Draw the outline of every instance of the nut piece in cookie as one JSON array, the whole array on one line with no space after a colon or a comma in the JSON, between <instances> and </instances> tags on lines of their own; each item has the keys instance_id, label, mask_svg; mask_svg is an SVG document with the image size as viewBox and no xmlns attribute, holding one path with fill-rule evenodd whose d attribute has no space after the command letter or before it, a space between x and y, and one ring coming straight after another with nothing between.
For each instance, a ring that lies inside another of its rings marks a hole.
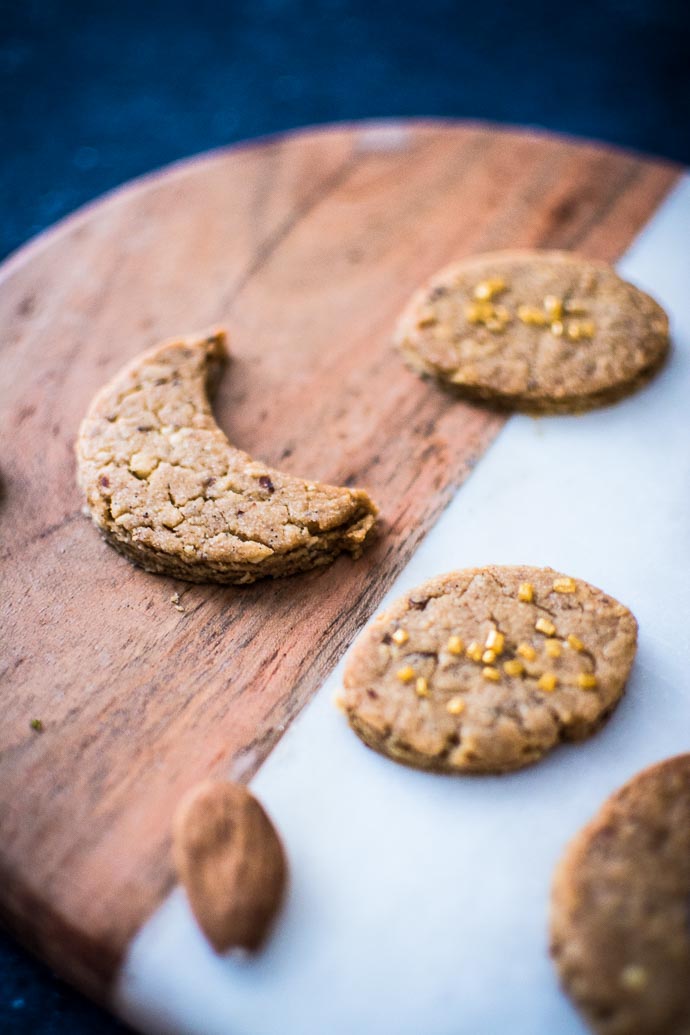
<instances>
[{"instance_id":1,"label":"nut piece in cookie","mask_svg":"<svg viewBox=\"0 0 690 1035\"><path fill-rule=\"evenodd\" d=\"M123 370L95 397L81 426L77 443L78 478L94 521L110 544L145 569L196 582L247 583L261 577L287 575L327 564L343 551L358 557L374 526L377 508L365 491L310 482L273 470L232 446L214 420L206 388L227 358L224 332L205 337L165 343L144 354Z\"/></svg>"},{"instance_id":2,"label":"nut piece in cookie","mask_svg":"<svg viewBox=\"0 0 690 1035\"><path fill-rule=\"evenodd\" d=\"M217 952L224 952L232 948L258 949L264 940L282 900L286 881L287 867L283 847L271 821L258 801L242 786L226 782L208 782L193 788L181 802L175 815L173 829L173 850L175 865L198 923Z\"/></svg>"},{"instance_id":3,"label":"nut piece in cookie","mask_svg":"<svg viewBox=\"0 0 690 1035\"><path fill-rule=\"evenodd\" d=\"M690 758L686 753L644 770L608 799L591 822L572 840L556 870L551 901L551 951L563 986L593 1030L601 1035L686 1035L690 1030Z\"/></svg>"},{"instance_id":4,"label":"nut piece in cookie","mask_svg":"<svg viewBox=\"0 0 690 1035\"><path fill-rule=\"evenodd\" d=\"M434 378L465 397L531 413L578 412L615 401L646 383L661 366L669 348L668 319L659 305L646 294L620 278L610 266L563 252L541 251L506 251L475 257L443 269L412 297L399 321L394 338L411 368Z\"/></svg>"},{"instance_id":5,"label":"nut piece in cookie","mask_svg":"<svg viewBox=\"0 0 690 1035\"><path fill-rule=\"evenodd\" d=\"M585 739L604 722L621 697L636 652L637 622L628 609L593 586L549 569L493 566L456 572L430 580L394 604L362 633L347 662L341 705L353 729L368 745L398 761L439 772L505 772L534 762L560 741Z\"/></svg>"}]
</instances>

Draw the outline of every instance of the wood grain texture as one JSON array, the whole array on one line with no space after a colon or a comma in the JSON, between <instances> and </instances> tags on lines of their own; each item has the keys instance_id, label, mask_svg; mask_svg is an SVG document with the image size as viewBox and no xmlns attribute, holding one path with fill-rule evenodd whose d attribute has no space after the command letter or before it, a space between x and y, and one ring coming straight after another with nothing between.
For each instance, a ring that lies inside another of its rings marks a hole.
<instances>
[{"instance_id":1,"label":"wood grain texture","mask_svg":"<svg viewBox=\"0 0 690 1035\"><path fill-rule=\"evenodd\" d=\"M0 663L4 716L0 734L0 911L17 935L81 988L103 997L129 940L173 885L169 832L175 805L191 784L211 775L248 779L321 682L503 423L497 415L455 401L406 371L388 344L395 317L415 286L446 261L502 245L572 248L597 258L615 259L653 212L678 175L672 166L580 143L468 124L396 123L361 125L276 138L186 163L132 185L69 220L6 262L0 282L2 435L0 518L2 578L2 648ZM243 588L194 586L138 571L103 543L82 512L74 477L73 436L93 394L126 360L159 340L221 322L229 328L234 360L219 389L215 412L235 444L271 464L309 478L367 487L382 508L383 534L361 560L340 559L328 570ZM178 613L169 599L177 590L186 613ZM43 734L29 728L32 717L44 721Z\"/></svg>"}]
</instances>

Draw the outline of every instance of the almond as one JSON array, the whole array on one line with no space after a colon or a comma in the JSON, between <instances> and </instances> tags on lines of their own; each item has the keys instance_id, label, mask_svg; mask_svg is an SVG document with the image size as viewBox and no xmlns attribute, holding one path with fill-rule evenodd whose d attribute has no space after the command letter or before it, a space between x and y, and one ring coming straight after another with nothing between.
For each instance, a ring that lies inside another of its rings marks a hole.
<instances>
[{"instance_id":1,"label":"almond","mask_svg":"<svg viewBox=\"0 0 690 1035\"><path fill-rule=\"evenodd\" d=\"M257 799L243 786L227 782L205 782L193 788L180 802L173 823L173 856L179 878L186 891L192 911L205 935L219 953L238 946L255 951L265 938L282 899L286 882L287 868L284 850L273 824Z\"/></svg>"}]
</instances>

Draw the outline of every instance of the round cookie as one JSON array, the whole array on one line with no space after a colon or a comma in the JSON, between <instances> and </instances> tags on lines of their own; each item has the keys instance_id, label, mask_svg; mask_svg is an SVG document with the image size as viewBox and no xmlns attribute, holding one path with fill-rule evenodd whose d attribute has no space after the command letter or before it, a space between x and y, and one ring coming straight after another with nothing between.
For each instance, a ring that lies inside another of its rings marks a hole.
<instances>
[{"instance_id":1,"label":"round cookie","mask_svg":"<svg viewBox=\"0 0 690 1035\"><path fill-rule=\"evenodd\" d=\"M574 838L557 868L552 892L551 949L562 983L593 1030L601 1035L688 1035L690 1029L690 757L687 753L644 770L606 801L595 818Z\"/></svg>"},{"instance_id":2,"label":"round cookie","mask_svg":"<svg viewBox=\"0 0 690 1035\"><path fill-rule=\"evenodd\" d=\"M580 740L591 734L609 715L622 694L636 649L637 622L628 609L596 588L546 568L492 566L452 573L432 579L395 603L362 633L346 665L342 706L353 729L368 745L400 762L441 772L505 772L534 762L561 740Z\"/></svg>"},{"instance_id":3,"label":"round cookie","mask_svg":"<svg viewBox=\"0 0 690 1035\"><path fill-rule=\"evenodd\" d=\"M654 299L620 278L610 266L564 252L546 251L505 251L478 256L443 269L413 296L399 321L394 338L411 368L433 377L465 397L531 413L578 412L615 401L646 383L661 366L669 348L668 318Z\"/></svg>"},{"instance_id":4,"label":"round cookie","mask_svg":"<svg viewBox=\"0 0 690 1035\"><path fill-rule=\"evenodd\" d=\"M377 508L365 491L311 482L270 468L232 446L213 418L207 390L227 358L225 333L221 332L205 337L167 342L140 356L120 373L95 397L80 428L77 444L78 477L94 522L113 546L147 570L197 582L247 583L261 577L288 575L328 563L343 551L358 557L374 526Z\"/></svg>"}]
</instances>

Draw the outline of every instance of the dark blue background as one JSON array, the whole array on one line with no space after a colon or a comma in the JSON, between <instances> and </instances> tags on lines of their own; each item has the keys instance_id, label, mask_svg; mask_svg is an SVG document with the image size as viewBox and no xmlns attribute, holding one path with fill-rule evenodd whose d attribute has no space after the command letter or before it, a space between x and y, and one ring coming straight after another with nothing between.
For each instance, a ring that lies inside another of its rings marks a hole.
<instances>
[{"instance_id":1,"label":"dark blue background","mask_svg":"<svg viewBox=\"0 0 690 1035\"><path fill-rule=\"evenodd\" d=\"M49 2L0 0L0 194L3 204L0 257L83 202L129 178L190 153L245 138L310 123L386 115L436 115L481 118L539 126L594 137L690 163L690 31L686 0L604 0L600 3L533 0L379 0L247 0L240 2L138 0ZM109 1034L124 1029L64 986L7 939L0 937L0 1032L42 1035Z\"/></svg>"}]
</instances>

